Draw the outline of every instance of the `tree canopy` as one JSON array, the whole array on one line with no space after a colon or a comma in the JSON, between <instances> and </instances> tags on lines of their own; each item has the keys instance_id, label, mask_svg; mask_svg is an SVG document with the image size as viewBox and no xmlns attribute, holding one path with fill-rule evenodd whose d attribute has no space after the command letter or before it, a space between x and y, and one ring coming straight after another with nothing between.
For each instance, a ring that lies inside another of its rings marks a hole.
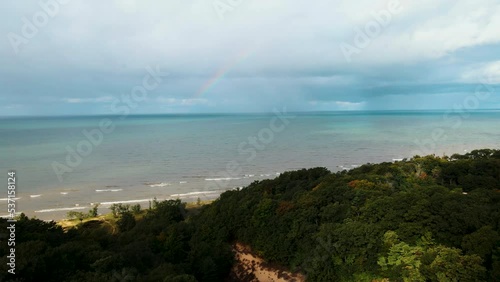
<instances>
[{"instance_id":1,"label":"tree canopy","mask_svg":"<svg viewBox=\"0 0 500 282\"><path fill-rule=\"evenodd\" d=\"M134 217L142 210L115 207L118 228L114 229L105 224L86 222L66 231L53 222L49 223L23 216L18 221L16 233L16 277L4 271L0 274L0 280L35 281L175 281L225 281L233 264L232 246L236 241L248 245L267 261L305 274L309 281L499 281L500 271L500 151L485 149L451 157L421 156L393 163L367 164L351 170L333 173L324 168L305 169L284 173L272 180L256 181L244 188L225 192L214 203L189 210L178 200L158 201L139 218ZM0 250L2 256L1 265L6 266L7 245L3 243ZM5 230L7 222L2 218L0 224Z\"/></svg>"}]
</instances>

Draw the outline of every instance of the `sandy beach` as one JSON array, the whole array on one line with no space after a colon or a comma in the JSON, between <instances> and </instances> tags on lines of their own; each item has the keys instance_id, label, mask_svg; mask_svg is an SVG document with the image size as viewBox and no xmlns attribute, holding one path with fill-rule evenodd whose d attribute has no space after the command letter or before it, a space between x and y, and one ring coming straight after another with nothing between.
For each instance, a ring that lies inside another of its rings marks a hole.
<instances>
[{"instance_id":1,"label":"sandy beach","mask_svg":"<svg viewBox=\"0 0 500 282\"><path fill-rule=\"evenodd\" d=\"M231 277L238 281L267 282L301 282L305 281L305 276L299 273L293 273L267 263L261 258L252 252L249 246L246 246L240 243L236 243L233 247L236 261L231 272Z\"/></svg>"}]
</instances>

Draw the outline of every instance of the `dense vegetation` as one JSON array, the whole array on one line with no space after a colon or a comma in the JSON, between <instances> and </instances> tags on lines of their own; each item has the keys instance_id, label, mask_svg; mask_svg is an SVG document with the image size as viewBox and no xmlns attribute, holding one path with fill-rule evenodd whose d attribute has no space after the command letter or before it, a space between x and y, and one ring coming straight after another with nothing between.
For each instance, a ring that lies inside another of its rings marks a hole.
<instances>
[{"instance_id":1,"label":"dense vegetation","mask_svg":"<svg viewBox=\"0 0 500 282\"><path fill-rule=\"evenodd\" d=\"M96 221L87 222L66 232L55 224L21 217L17 225L16 251L17 265L15 278L2 271L0 280L38 281L223 281L227 276L233 262L231 244L238 241L248 245L261 256L271 262L305 274L309 281L500 281L500 150L484 150L448 157L425 156L394 163L367 164L353 170L332 173L323 168L310 169L284 173L274 180L256 181L244 189L224 192L218 200L197 210L187 210L180 201L166 201L157 203L139 220L128 209L119 214L118 230ZM2 265L5 269L7 249L6 243L1 244ZM7 223L2 219L0 228L5 230Z\"/></svg>"}]
</instances>

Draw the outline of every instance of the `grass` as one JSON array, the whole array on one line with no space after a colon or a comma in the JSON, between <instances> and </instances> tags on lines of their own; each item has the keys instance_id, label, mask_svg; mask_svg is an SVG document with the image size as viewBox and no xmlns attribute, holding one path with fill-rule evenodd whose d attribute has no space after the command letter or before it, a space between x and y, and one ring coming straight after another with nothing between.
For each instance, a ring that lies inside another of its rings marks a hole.
<instances>
[{"instance_id":1,"label":"grass","mask_svg":"<svg viewBox=\"0 0 500 282\"><path fill-rule=\"evenodd\" d=\"M65 219L57 221L57 224L65 230L72 228L78 228L79 225L94 221L100 221L104 224L109 224L111 227L114 234L116 229L117 231L117 227L116 223L119 219L119 217L114 217L112 213L105 214L99 215L96 217L90 217L86 218L81 221L78 219ZM198 211L197 210L201 207L209 204L213 202L213 200L208 200L204 201L190 202L186 203L186 208L189 213ZM138 220L142 219L147 213L147 209L142 209L138 214L134 214L135 219Z\"/></svg>"},{"instance_id":2,"label":"grass","mask_svg":"<svg viewBox=\"0 0 500 282\"><path fill-rule=\"evenodd\" d=\"M210 204L215 200L205 200L207 201L191 202L186 203L186 208L188 209L197 208L201 206Z\"/></svg>"},{"instance_id":3,"label":"grass","mask_svg":"<svg viewBox=\"0 0 500 282\"><path fill-rule=\"evenodd\" d=\"M90 217L86 218L81 221L78 219L65 219L57 221L57 224L61 226L63 229L67 230L67 229L76 227L80 224L83 224L87 222L95 221L99 221L111 223L112 225L116 226L116 222L118 218L113 217L112 213L108 213L108 214L99 215L96 217Z\"/></svg>"}]
</instances>

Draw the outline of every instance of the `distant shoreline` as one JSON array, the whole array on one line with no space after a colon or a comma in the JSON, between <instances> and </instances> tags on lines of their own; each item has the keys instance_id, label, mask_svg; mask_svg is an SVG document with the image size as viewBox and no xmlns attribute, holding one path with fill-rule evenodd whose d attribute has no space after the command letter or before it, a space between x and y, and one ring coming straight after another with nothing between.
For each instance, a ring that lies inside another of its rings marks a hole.
<instances>
[{"instance_id":1,"label":"distant shoreline","mask_svg":"<svg viewBox=\"0 0 500 282\"><path fill-rule=\"evenodd\" d=\"M56 221L67 220L67 212L74 211L86 213L90 209L94 203L90 203L85 205L78 205L66 207L61 207L42 209L40 213L38 210L31 213L25 213L31 217L36 217L46 221ZM178 195L176 194L166 197L157 197L158 201L179 199L188 204L196 203L198 197L203 201L212 201L218 198L222 193L239 188L245 187L246 186L237 187L230 188L213 193L216 191L196 191L186 192L186 195L190 194L191 196L184 198L174 197ZM143 209L148 208L149 202L153 201L154 197L150 198L116 200L99 202L100 206L98 210L106 212L101 212L101 214L109 214L110 212L109 207L113 204L140 204ZM331 170L332 172L357 168L362 164L356 164L358 165L342 166L337 167L337 170ZM405 158L394 158L391 160L387 160L387 162L392 162L403 161ZM36 216L41 214L49 215L51 216ZM23 211L17 212L18 216ZM1 215L5 218L9 215ZM35 199L40 198L44 198L42 197L35 197ZM454 152L460 154L464 152ZM263 179L272 179L272 177ZM370 163L368 161L363 164ZM453 154L446 154L449 156ZM271 174L267 175L271 177ZM117 185L112 187L118 187ZM18 202L22 202L22 200Z\"/></svg>"},{"instance_id":2,"label":"distant shoreline","mask_svg":"<svg viewBox=\"0 0 500 282\"><path fill-rule=\"evenodd\" d=\"M100 213L95 217L88 217L84 219L80 222L79 219L72 219L66 218L54 220L45 220L48 221L54 221L60 226L66 229L67 228L74 227L81 223L97 220L104 220L115 219L110 211L106 213ZM190 209L202 207L202 206L211 204L214 200L209 200L207 201L200 201L199 203L195 202L186 202L186 209ZM138 218L142 217L149 208L150 207L146 207L141 209L141 213L139 214Z\"/></svg>"}]
</instances>

